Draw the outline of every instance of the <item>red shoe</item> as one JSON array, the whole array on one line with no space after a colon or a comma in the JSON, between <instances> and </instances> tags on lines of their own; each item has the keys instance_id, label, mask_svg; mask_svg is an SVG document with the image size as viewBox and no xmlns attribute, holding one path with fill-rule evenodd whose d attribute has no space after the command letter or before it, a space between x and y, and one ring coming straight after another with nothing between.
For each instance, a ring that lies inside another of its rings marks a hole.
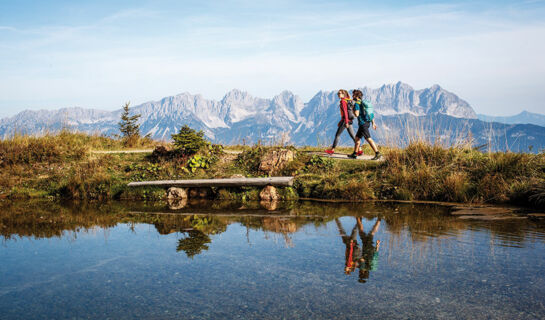
<instances>
[{"instance_id":1,"label":"red shoe","mask_svg":"<svg viewBox=\"0 0 545 320\"><path fill-rule=\"evenodd\" d=\"M326 153L331 155L334 154L334 150L330 149L325 150L325 154Z\"/></svg>"},{"instance_id":2,"label":"red shoe","mask_svg":"<svg viewBox=\"0 0 545 320\"><path fill-rule=\"evenodd\" d=\"M363 153L363 151L361 150L356 153L358 155L356 156L361 156Z\"/></svg>"}]
</instances>

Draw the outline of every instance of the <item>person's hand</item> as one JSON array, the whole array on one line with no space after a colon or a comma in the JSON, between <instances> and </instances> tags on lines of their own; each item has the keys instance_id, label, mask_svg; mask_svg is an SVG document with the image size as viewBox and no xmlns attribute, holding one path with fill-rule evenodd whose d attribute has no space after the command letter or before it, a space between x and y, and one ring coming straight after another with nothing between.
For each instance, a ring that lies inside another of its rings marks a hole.
<instances>
[{"instance_id":1,"label":"person's hand","mask_svg":"<svg viewBox=\"0 0 545 320\"><path fill-rule=\"evenodd\" d=\"M376 124L373 122L372 125L373 129L376 130L377 128Z\"/></svg>"},{"instance_id":2,"label":"person's hand","mask_svg":"<svg viewBox=\"0 0 545 320\"><path fill-rule=\"evenodd\" d=\"M349 124L347 123L345 123L345 127L348 129L349 128Z\"/></svg>"}]
</instances>

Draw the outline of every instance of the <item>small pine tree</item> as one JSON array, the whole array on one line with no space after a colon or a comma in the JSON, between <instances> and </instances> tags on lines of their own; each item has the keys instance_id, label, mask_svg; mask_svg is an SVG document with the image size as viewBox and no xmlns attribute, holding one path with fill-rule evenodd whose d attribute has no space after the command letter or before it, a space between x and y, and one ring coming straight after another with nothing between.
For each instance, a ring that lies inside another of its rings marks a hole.
<instances>
[{"instance_id":1,"label":"small pine tree","mask_svg":"<svg viewBox=\"0 0 545 320\"><path fill-rule=\"evenodd\" d=\"M134 145L140 138L140 126L137 122L142 115L138 114L131 116L129 114L129 106L130 102L127 102L123 107L123 111L121 117L121 121L118 123L120 131L124 140L125 145L130 146Z\"/></svg>"},{"instance_id":2,"label":"small pine tree","mask_svg":"<svg viewBox=\"0 0 545 320\"><path fill-rule=\"evenodd\" d=\"M209 142L205 140L203 131L197 131L193 129L186 125L179 129L179 133L171 135L172 139L174 140L174 144L175 148L183 154L188 155L192 155L196 153L201 149L209 145Z\"/></svg>"}]
</instances>

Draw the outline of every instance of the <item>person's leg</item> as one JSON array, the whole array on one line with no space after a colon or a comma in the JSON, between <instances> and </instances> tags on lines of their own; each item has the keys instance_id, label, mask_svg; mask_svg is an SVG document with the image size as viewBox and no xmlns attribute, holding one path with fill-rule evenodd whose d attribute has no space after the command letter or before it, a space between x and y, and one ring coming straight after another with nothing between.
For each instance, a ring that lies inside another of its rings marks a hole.
<instances>
[{"instance_id":1,"label":"person's leg","mask_svg":"<svg viewBox=\"0 0 545 320\"><path fill-rule=\"evenodd\" d=\"M363 129L363 136L368 142L371 147L375 153L375 157L371 160L378 160L381 156L375 143L372 139L369 131L370 123L371 122L366 122Z\"/></svg>"},{"instance_id":2,"label":"person's leg","mask_svg":"<svg viewBox=\"0 0 545 320\"><path fill-rule=\"evenodd\" d=\"M358 229L358 225L356 224L353 229L351 233L350 240L354 242L357 242Z\"/></svg>"},{"instance_id":3,"label":"person's leg","mask_svg":"<svg viewBox=\"0 0 545 320\"><path fill-rule=\"evenodd\" d=\"M364 232L363 227L363 226L362 222L361 217L357 217L356 219L358 228L360 232Z\"/></svg>"},{"instance_id":4,"label":"person's leg","mask_svg":"<svg viewBox=\"0 0 545 320\"><path fill-rule=\"evenodd\" d=\"M336 132L335 138L333 144L331 148L331 150L334 150L338 143L339 139L340 136L342 132L345 128L345 127L342 121L340 122L339 122L337 131Z\"/></svg>"},{"instance_id":5,"label":"person's leg","mask_svg":"<svg viewBox=\"0 0 545 320\"><path fill-rule=\"evenodd\" d=\"M335 218L335 221L337 225L339 232L341 236L346 236L346 233L343 227L338 218Z\"/></svg>"},{"instance_id":6,"label":"person's leg","mask_svg":"<svg viewBox=\"0 0 545 320\"><path fill-rule=\"evenodd\" d=\"M361 140L357 135L355 139L354 153L358 153L360 147L361 141Z\"/></svg>"},{"instance_id":7,"label":"person's leg","mask_svg":"<svg viewBox=\"0 0 545 320\"><path fill-rule=\"evenodd\" d=\"M370 233L373 237L374 236L376 232L377 232L380 225L380 221L381 221L379 217L375 223Z\"/></svg>"},{"instance_id":8,"label":"person's leg","mask_svg":"<svg viewBox=\"0 0 545 320\"><path fill-rule=\"evenodd\" d=\"M366 139L369 144L374 152L377 153L378 153L378 148L372 138L370 138L370 137Z\"/></svg>"},{"instance_id":9,"label":"person's leg","mask_svg":"<svg viewBox=\"0 0 545 320\"><path fill-rule=\"evenodd\" d=\"M348 132L353 141L355 142L356 139L354 131L351 124L350 124L347 129Z\"/></svg>"},{"instance_id":10,"label":"person's leg","mask_svg":"<svg viewBox=\"0 0 545 320\"><path fill-rule=\"evenodd\" d=\"M354 150L352 154L347 157L353 158L355 159L359 155L361 155L361 153L359 153L359 151L361 144L361 139L363 135L362 126L359 126L358 130L355 136L355 141Z\"/></svg>"}]
</instances>

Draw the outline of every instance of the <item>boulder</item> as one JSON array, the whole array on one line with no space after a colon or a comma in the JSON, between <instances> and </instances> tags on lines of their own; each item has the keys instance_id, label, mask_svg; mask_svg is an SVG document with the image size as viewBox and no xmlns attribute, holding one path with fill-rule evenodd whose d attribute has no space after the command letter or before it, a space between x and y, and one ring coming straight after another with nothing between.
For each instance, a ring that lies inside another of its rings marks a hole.
<instances>
[{"instance_id":1,"label":"boulder","mask_svg":"<svg viewBox=\"0 0 545 320\"><path fill-rule=\"evenodd\" d=\"M187 204L188 202L187 198L183 198L185 199L167 199L167 203L170 210L176 210L184 208Z\"/></svg>"},{"instance_id":2,"label":"boulder","mask_svg":"<svg viewBox=\"0 0 545 320\"><path fill-rule=\"evenodd\" d=\"M188 197L187 190L183 188L174 187L170 187L167 192L167 199L187 199Z\"/></svg>"},{"instance_id":3,"label":"boulder","mask_svg":"<svg viewBox=\"0 0 545 320\"><path fill-rule=\"evenodd\" d=\"M279 201L274 200L272 201L268 201L262 200L261 202L260 200L260 205L265 209L269 211L272 211L277 210L279 202Z\"/></svg>"},{"instance_id":4,"label":"boulder","mask_svg":"<svg viewBox=\"0 0 545 320\"><path fill-rule=\"evenodd\" d=\"M191 188L189 191L189 198L194 199L198 198L203 199L210 198L211 194L211 189L207 188Z\"/></svg>"},{"instance_id":5,"label":"boulder","mask_svg":"<svg viewBox=\"0 0 545 320\"><path fill-rule=\"evenodd\" d=\"M295 153L293 150L285 149L279 149L277 150L271 150L266 153L262 156L261 161L259 166L259 170L271 174L278 171L282 169L290 162L295 158Z\"/></svg>"},{"instance_id":6,"label":"boulder","mask_svg":"<svg viewBox=\"0 0 545 320\"><path fill-rule=\"evenodd\" d=\"M259 196L261 200L268 201L275 201L280 200L280 196L276 188L273 186L268 185L260 192Z\"/></svg>"}]
</instances>

